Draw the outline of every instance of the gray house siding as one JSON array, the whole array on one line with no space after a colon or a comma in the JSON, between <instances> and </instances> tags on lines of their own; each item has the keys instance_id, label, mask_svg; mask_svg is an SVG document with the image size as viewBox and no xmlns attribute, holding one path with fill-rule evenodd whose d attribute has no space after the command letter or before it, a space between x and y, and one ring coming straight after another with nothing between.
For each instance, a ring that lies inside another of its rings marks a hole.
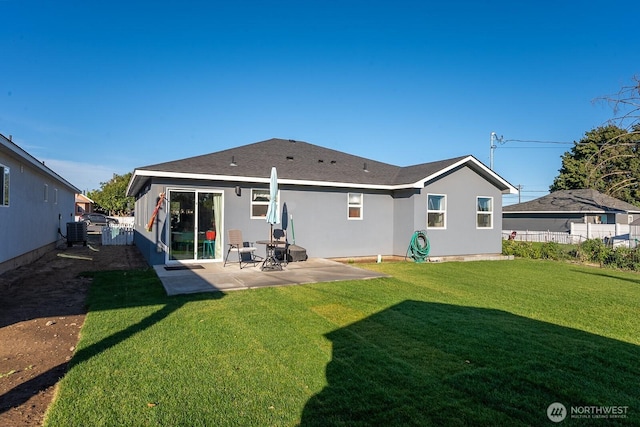
<instances>
[{"instance_id":1,"label":"gray house siding","mask_svg":"<svg viewBox=\"0 0 640 427\"><path fill-rule=\"evenodd\" d=\"M293 216L296 244L306 248L309 255L316 257L346 257L382 255L391 255L393 251L393 199L387 192L353 189L330 190L319 188L301 188L295 190L281 191L281 203L286 203L289 214ZM348 219L348 193L363 193L362 219ZM294 237L289 231L290 241ZM264 223L259 226L264 229Z\"/></svg>"},{"instance_id":2,"label":"gray house siding","mask_svg":"<svg viewBox=\"0 0 640 427\"><path fill-rule=\"evenodd\" d=\"M325 188L280 186L280 210L286 203L288 214L288 239L290 243L295 242L306 249L310 257L345 257L381 255L390 255L394 253L393 236L393 199L388 193L368 190L329 190ZM218 182L199 182L159 180L137 199L135 209L137 213L135 225L137 245L150 264L160 264L166 261L163 245L167 245L167 222L165 209L161 210L151 232L145 230L151 214L143 215L153 211L159 194L170 189L190 189L224 191L222 223L217 226L222 251L226 251L226 229L241 229L245 240L252 242L269 239L270 227L263 218L251 218L251 189L268 189L264 184L240 185L240 196L236 195L235 186ZM363 193L363 219L347 219L347 197L350 192ZM273 228L283 227L281 222ZM330 228L323 224L331 224Z\"/></svg>"},{"instance_id":3,"label":"gray house siding","mask_svg":"<svg viewBox=\"0 0 640 427\"><path fill-rule=\"evenodd\" d=\"M66 234L66 223L74 221L75 194L77 190L64 181L56 179L56 176L42 165L33 165L36 160L4 138L4 144L0 145L0 164L9 168L9 206L0 206L0 242L6 243L0 246L0 272L17 267L29 262L55 247L62 238L58 231Z\"/></svg>"},{"instance_id":4,"label":"gray house siding","mask_svg":"<svg viewBox=\"0 0 640 427\"><path fill-rule=\"evenodd\" d=\"M426 228L430 243L430 256L475 255L473 254L501 253L502 206L502 194L495 186L480 177L469 168L463 167L452 173L448 174L436 181L428 184L421 192L420 196L416 198L416 213L414 225L415 229L425 229L427 222L427 200L428 194L446 194L447 205L446 210L446 229ZM478 229L476 225L477 202L477 197L493 197L493 227Z\"/></svg>"},{"instance_id":5,"label":"gray house siding","mask_svg":"<svg viewBox=\"0 0 640 427\"><path fill-rule=\"evenodd\" d=\"M426 216L424 211L426 208L426 202L416 202L421 189L408 189L394 192L394 217L393 222L394 236L392 254L400 256L406 255L413 233L417 230L423 230L426 226ZM421 219L416 223L415 219L418 215L422 215L424 221L420 224Z\"/></svg>"},{"instance_id":6,"label":"gray house siding","mask_svg":"<svg viewBox=\"0 0 640 427\"><path fill-rule=\"evenodd\" d=\"M525 213L509 213L505 212L503 215L503 230L537 231L568 232L571 230L571 223L584 223L584 214L577 213L573 214L562 214L562 216L539 213L523 214Z\"/></svg>"}]
</instances>

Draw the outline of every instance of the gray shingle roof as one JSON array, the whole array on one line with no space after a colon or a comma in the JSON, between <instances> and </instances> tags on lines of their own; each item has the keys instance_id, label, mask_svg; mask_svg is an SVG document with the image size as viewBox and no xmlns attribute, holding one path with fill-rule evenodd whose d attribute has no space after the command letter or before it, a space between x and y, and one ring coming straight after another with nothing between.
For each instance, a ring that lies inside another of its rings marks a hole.
<instances>
[{"instance_id":1,"label":"gray shingle roof","mask_svg":"<svg viewBox=\"0 0 640 427\"><path fill-rule=\"evenodd\" d=\"M640 212L640 208L631 204L604 194L592 189L579 189L577 190L563 190L557 191L545 196L530 201L503 207L503 212L507 213L512 212L622 212Z\"/></svg>"},{"instance_id":2,"label":"gray shingle roof","mask_svg":"<svg viewBox=\"0 0 640 427\"><path fill-rule=\"evenodd\" d=\"M299 141L276 138L203 155L137 168L134 174L133 180L139 175L153 175L159 173L164 175L181 174L246 178L269 179L271 167L277 167L278 180L282 182L290 181L313 183L341 183L356 186L409 186L471 157L466 156L405 167L401 167ZM504 189L510 189L510 185L496 175L486 177ZM135 185L130 185L130 192L135 191Z\"/></svg>"}]
</instances>

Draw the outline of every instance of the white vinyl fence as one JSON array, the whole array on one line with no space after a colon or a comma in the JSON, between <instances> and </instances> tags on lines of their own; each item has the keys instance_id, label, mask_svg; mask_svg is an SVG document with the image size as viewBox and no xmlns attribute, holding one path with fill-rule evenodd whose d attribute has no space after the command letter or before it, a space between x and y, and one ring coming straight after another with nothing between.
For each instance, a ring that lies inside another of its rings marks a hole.
<instances>
[{"instance_id":1,"label":"white vinyl fence","mask_svg":"<svg viewBox=\"0 0 640 427\"><path fill-rule=\"evenodd\" d=\"M504 240L511 240L531 242L556 242L562 244L580 243L583 239L578 236L573 236L568 233L564 232L538 231L520 230L510 231L502 230L502 236Z\"/></svg>"},{"instance_id":2,"label":"white vinyl fence","mask_svg":"<svg viewBox=\"0 0 640 427\"><path fill-rule=\"evenodd\" d=\"M579 235L586 239L602 239L606 238L627 239L630 231L630 226L627 224L597 224L571 223L571 235Z\"/></svg>"},{"instance_id":3,"label":"white vinyl fence","mask_svg":"<svg viewBox=\"0 0 640 427\"><path fill-rule=\"evenodd\" d=\"M102 227L101 235L102 237L102 245L133 245L134 241L134 230L133 225L123 224L113 224L113 225Z\"/></svg>"},{"instance_id":4,"label":"white vinyl fence","mask_svg":"<svg viewBox=\"0 0 640 427\"><path fill-rule=\"evenodd\" d=\"M640 241L640 227L626 225L624 224L593 224L573 223L571 226L571 232L529 231L531 230L502 230L502 236L504 240L511 240L531 242L555 242L563 244L579 244L589 239L601 239L607 244L615 247L620 246L626 246L630 248L636 248Z\"/></svg>"}]
</instances>

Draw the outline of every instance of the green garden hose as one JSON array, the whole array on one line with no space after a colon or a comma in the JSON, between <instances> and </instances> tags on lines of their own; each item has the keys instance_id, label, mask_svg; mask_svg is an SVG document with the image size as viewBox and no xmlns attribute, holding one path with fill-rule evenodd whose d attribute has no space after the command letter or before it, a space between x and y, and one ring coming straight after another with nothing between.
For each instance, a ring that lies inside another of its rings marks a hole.
<instances>
[{"instance_id":1,"label":"green garden hose","mask_svg":"<svg viewBox=\"0 0 640 427\"><path fill-rule=\"evenodd\" d=\"M407 252L407 256L409 256L417 263L424 262L428 256L430 249L430 244L425 230L420 230L414 232L409 245Z\"/></svg>"}]
</instances>

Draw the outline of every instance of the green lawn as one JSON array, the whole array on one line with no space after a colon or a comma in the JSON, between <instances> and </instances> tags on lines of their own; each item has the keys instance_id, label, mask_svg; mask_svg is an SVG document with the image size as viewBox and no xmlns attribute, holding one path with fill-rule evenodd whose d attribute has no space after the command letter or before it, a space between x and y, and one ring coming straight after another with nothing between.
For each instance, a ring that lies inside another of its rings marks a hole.
<instances>
[{"instance_id":1,"label":"green lawn","mask_svg":"<svg viewBox=\"0 0 640 427\"><path fill-rule=\"evenodd\" d=\"M562 402L568 410L588 406L625 406L627 419L565 419L566 425L640 424L640 275L548 261L517 260L513 261L428 264L400 263L369 264L365 267L392 274L389 278L174 297L167 297L153 271L95 273L90 298L89 311L78 348L47 417L46 426L228 426L487 425L553 425L545 412L552 402Z\"/></svg>"}]
</instances>

